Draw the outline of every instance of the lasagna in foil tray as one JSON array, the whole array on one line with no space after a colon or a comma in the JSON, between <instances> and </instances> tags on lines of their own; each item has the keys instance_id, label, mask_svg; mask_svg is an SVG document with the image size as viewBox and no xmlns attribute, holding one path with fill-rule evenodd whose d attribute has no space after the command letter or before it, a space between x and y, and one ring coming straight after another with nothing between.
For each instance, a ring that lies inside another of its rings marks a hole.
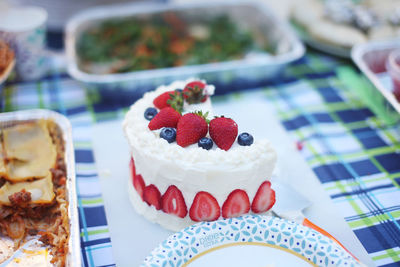
<instances>
[{"instance_id":1,"label":"lasagna in foil tray","mask_svg":"<svg viewBox=\"0 0 400 267\"><path fill-rule=\"evenodd\" d=\"M61 131L57 124L49 118L8 124L0 125L0 261L0 266L66 266L70 228L68 212L68 202L66 184L65 146ZM14 257L18 252L22 254L18 257Z\"/></svg>"}]
</instances>

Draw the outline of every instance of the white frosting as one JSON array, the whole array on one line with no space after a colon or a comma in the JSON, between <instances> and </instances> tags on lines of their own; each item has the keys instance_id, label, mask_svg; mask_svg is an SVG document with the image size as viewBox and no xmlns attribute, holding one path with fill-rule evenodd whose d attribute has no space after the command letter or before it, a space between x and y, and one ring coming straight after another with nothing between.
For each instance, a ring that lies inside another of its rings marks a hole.
<instances>
[{"instance_id":1,"label":"white frosting","mask_svg":"<svg viewBox=\"0 0 400 267\"><path fill-rule=\"evenodd\" d=\"M130 108L123 123L124 131L130 145L136 168L136 172L142 175L146 185L152 184L156 185L162 195L170 185L175 185L180 189L183 195L188 209L190 209L191 204L197 192L206 191L215 196L221 208L229 193L236 189L245 189L251 202L258 188L263 181L270 179L276 160L276 153L267 140L257 140L250 146L242 146L235 144L227 151L219 149L215 144L212 150L207 150L200 148L196 144L183 148L175 143L170 144L165 140L159 137L159 131L149 131L148 126L149 121L144 118L144 112L146 108L153 106L153 99L164 92L181 88L192 79L185 81L177 81L168 86L161 86L154 91L147 93ZM146 213L146 218L164 225L165 216L172 217L158 210L155 214L150 215ZM212 112L211 103L209 98L204 104L196 104L196 108ZM175 222L171 222L169 229L177 229ZM183 221L176 217L178 221Z\"/></svg>"}]
</instances>

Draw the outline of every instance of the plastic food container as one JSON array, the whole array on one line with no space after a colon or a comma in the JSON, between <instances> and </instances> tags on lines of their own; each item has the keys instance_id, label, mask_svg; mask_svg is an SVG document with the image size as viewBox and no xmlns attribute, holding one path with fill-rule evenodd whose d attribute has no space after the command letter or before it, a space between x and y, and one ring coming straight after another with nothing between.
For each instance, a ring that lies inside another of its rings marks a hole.
<instances>
[{"instance_id":1,"label":"plastic food container","mask_svg":"<svg viewBox=\"0 0 400 267\"><path fill-rule=\"evenodd\" d=\"M386 62L386 68L393 81L393 92L398 101L400 102L400 49L393 51L389 54L389 55Z\"/></svg>"},{"instance_id":2,"label":"plastic food container","mask_svg":"<svg viewBox=\"0 0 400 267\"><path fill-rule=\"evenodd\" d=\"M70 235L68 243L68 252L66 260L66 267L72 267L81 266L79 225L78 216L76 186L75 167L74 152L72 138L72 131L70 122L66 117L56 112L48 110L30 110L2 113L0 115L0 128L1 128L29 121L33 121L41 119L46 119L54 121L58 126L61 131L61 134L64 141L66 173L67 173L66 185L67 193L69 222L70 230ZM28 251L24 250L24 245L13 255L12 259L15 261L26 253L29 257ZM0 237L0 241L4 238Z\"/></svg>"},{"instance_id":3,"label":"plastic food container","mask_svg":"<svg viewBox=\"0 0 400 267\"><path fill-rule=\"evenodd\" d=\"M399 117L400 111L400 102L396 99L394 81L393 83L392 78L397 77L399 79L398 73L399 67L398 62L399 61L393 62L393 59L388 59L391 53L400 49L400 38L390 40L371 42L355 46L352 50L351 56L353 60L363 73L373 85L372 87L379 93L373 95L376 105L382 106L387 116L391 117L395 116ZM397 52L390 56L390 58L397 56ZM396 66L396 62L397 62L397 69Z\"/></svg>"},{"instance_id":4,"label":"plastic food container","mask_svg":"<svg viewBox=\"0 0 400 267\"><path fill-rule=\"evenodd\" d=\"M141 88L151 89L159 85L164 84L194 76L205 79L211 83L229 84L238 79L242 81L253 81L270 79L277 75L287 64L303 56L305 48L285 22L281 21L263 4L256 2L217 2L207 2L183 4L161 4L139 5L128 5L109 7L101 7L82 12L71 19L68 23L66 29L66 47L68 71L71 76L79 81L84 82L88 87L125 90L137 90ZM272 45L277 51L276 55L260 56L231 61L227 61L197 65L184 66L101 75L84 72L79 67L79 60L76 50L76 42L85 30L106 20L118 18L141 16L156 16L164 12L176 12L186 19L187 23L199 16L208 16L225 14L242 27L256 31L269 40Z\"/></svg>"}]
</instances>

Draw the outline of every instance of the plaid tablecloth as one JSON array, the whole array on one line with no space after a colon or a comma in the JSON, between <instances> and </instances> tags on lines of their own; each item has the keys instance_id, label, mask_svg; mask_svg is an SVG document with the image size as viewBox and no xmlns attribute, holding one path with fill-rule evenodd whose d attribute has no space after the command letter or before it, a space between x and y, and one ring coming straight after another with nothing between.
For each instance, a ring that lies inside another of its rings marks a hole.
<instances>
[{"instance_id":1,"label":"plaid tablecloth","mask_svg":"<svg viewBox=\"0 0 400 267\"><path fill-rule=\"evenodd\" d=\"M299 149L350 226L376 264L385 267L400 266L400 124L386 125L383 120L375 116L371 111L360 99L359 94L362 84L348 83L340 73L354 72L354 67L348 62L310 52L301 60L288 67L282 76L262 88L247 88L243 86L242 91L234 93L239 97L249 89L262 91L266 101L274 106L277 115L288 132L299 145ZM103 95L97 91L89 91L62 72L58 72L54 67L54 73L41 81L33 83L9 83L2 89L0 107L2 111L8 111L35 108L46 108L58 111L68 116L72 122L76 154L79 205L81 229L82 254L84 266L114 266L111 251L111 245L91 145L91 124L99 121L121 118L129 105L139 96L117 100Z\"/></svg>"}]
</instances>

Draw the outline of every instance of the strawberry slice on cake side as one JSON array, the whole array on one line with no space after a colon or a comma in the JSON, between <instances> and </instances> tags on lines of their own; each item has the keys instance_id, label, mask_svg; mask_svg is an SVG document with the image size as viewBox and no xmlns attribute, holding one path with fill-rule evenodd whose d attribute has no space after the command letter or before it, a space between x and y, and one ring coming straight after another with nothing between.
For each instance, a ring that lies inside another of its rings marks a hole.
<instances>
[{"instance_id":1,"label":"strawberry slice on cake side","mask_svg":"<svg viewBox=\"0 0 400 267\"><path fill-rule=\"evenodd\" d=\"M189 212L189 215L192 220L196 222L205 221L212 221L217 220L220 216L220 207L217 200L209 193L204 191L201 191L196 194Z\"/></svg>"}]
</instances>

